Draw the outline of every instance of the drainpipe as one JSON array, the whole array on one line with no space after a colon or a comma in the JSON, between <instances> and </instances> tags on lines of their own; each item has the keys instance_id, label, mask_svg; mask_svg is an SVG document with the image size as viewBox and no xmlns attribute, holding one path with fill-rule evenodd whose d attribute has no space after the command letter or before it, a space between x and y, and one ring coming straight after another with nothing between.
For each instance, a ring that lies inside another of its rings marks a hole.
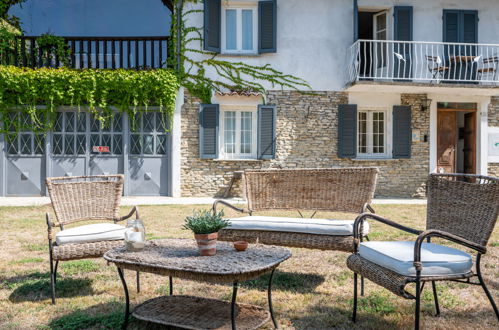
<instances>
[{"instance_id":1,"label":"drainpipe","mask_svg":"<svg viewBox=\"0 0 499 330\"><path fill-rule=\"evenodd\" d=\"M176 14L177 24L177 46L176 44L177 50L176 48L177 54L176 53L177 60L177 72L180 72L181 66L181 39L182 33L181 28L182 18L183 4L183 0L177 0L176 3L176 8L175 8L177 15Z\"/></svg>"}]
</instances>

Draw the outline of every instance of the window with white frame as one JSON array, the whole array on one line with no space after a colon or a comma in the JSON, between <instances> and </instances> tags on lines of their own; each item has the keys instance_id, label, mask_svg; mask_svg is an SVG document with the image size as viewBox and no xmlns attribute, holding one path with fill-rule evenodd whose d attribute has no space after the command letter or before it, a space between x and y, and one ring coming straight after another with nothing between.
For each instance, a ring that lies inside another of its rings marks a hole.
<instances>
[{"instance_id":1,"label":"window with white frame","mask_svg":"<svg viewBox=\"0 0 499 330\"><path fill-rule=\"evenodd\" d=\"M256 134L257 120L257 113L256 108L250 107L240 109L230 108L222 108L221 114L220 137L220 150L219 154L221 159L257 159L257 138Z\"/></svg>"},{"instance_id":2,"label":"window with white frame","mask_svg":"<svg viewBox=\"0 0 499 330\"><path fill-rule=\"evenodd\" d=\"M390 119L388 110L358 110L358 123L357 127L358 132L357 145L357 156L363 158L381 158L388 157L391 146L388 142L389 140L389 136L388 123Z\"/></svg>"},{"instance_id":3,"label":"window with white frame","mask_svg":"<svg viewBox=\"0 0 499 330\"><path fill-rule=\"evenodd\" d=\"M245 54L257 52L257 1L248 1L246 2L228 2L222 6L222 52L224 53Z\"/></svg>"}]
</instances>

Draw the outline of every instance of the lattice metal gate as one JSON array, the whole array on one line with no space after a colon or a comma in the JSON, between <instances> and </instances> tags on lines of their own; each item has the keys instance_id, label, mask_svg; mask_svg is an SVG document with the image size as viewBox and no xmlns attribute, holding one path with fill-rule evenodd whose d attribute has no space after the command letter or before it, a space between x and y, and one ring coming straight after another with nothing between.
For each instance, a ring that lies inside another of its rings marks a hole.
<instances>
[{"instance_id":1,"label":"lattice metal gate","mask_svg":"<svg viewBox=\"0 0 499 330\"><path fill-rule=\"evenodd\" d=\"M167 132L168 123L159 112L149 112L139 113L130 121L125 114L115 113L110 121L104 126L89 113L73 111L60 111L57 115L53 131L46 134L36 134L32 132L23 132L1 135L0 141L3 151L0 156L0 196L30 196L45 195L45 176L71 176L109 174L120 173L125 175L125 195L170 195L170 152L171 137ZM29 121L29 115L13 115L18 121Z\"/></svg>"}]
</instances>

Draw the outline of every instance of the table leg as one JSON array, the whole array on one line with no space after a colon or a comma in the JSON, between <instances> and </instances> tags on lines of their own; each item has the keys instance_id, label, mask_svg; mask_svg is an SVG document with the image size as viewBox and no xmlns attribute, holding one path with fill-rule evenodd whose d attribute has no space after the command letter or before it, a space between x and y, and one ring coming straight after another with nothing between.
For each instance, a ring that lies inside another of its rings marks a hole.
<instances>
[{"instance_id":1,"label":"table leg","mask_svg":"<svg viewBox=\"0 0 499 330\"><path fill-rule=\"evenodd\" d=\"M121 268L117 267L118 272L124 289L126 305L125 310L124 316L124 320L122 325L122 329L126 329L128 325L129 311L129 295L127 285L124 276L123 271Z\"/></svg>"},{"instance_id":2,"label":"table leg","mask_svg":"<svg viewBox=\"0 0 499 330\"><path fill-rule=\"evenodd\" d=\"M271 318L275 328L278 329L279 327L274 315L272 303L272 291L271 293L272 287L272 283L275 270L275 268L274 268L271 273L269 280L268 287L268 299L269 309L271 316Z\"/></svg>"},{"instance_id":3,"label":"table leg","mask_svg":"<svg viewBox=\"0 0 499 330\"><path fill-rule=\"evenodd\" d=\"M231 307L231 320L232 330L236 330L236 299L238 287L238 283L236 280L233 284L233 289Z\"/></svg>"},{"instance_id":4,"label":"table leg","mask_svg":"<svg viewBox=\"0 0 499 330\"><path fill-rule=\"evenodd\" d=\"M173 281L172 276L169 276L169 294L172 295L173 295Z\"/></svg>"}]
</instances>

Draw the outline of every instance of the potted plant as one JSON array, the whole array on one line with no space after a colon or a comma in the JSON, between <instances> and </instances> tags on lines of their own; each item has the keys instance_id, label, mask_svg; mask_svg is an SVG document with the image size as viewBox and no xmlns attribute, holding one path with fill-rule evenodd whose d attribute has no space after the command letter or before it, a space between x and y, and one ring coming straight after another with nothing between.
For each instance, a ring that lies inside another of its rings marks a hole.
<instances>
[{"instance_id":1,"label":"potted plant","mask_svg":"<svg viewBox=\"0 0 499 330\"><path fill-rule=\"evenodd\" d=\"M216 246L218 235L218 231L230 225L230 221L223 219L223 211L215 213L210 210L200 210L198 211L194 211L193 215L186 217L183 228L191 230L193 232L198 245L199 251L201 256L212 256L216 254Z\"/></svg>"}]
</instances>

